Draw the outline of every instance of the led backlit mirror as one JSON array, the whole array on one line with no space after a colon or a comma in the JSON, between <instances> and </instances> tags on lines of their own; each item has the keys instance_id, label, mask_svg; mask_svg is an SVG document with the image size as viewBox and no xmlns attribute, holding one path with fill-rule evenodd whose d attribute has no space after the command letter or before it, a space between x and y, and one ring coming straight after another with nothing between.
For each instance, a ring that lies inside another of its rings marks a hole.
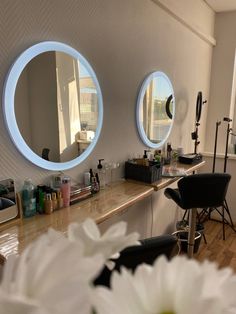
<instances>
[{"instance_id":1,"label":"led backlit mirror","mask_svg":"<svg viewBox=\"0 0 236 314\"><path fill-rule=\"evenodd\" d=\"M74 167L84 160L91 152L95 146L101 131L103 115L103 107L101 90L95 73L85 58L76 50L65 44L56 42L42 42L31 47L21 54L10 70L5 85L3 97L3 104L6 124L11 137L16 146L25 157L35 164L43 168L51 170L64 170Z\"/></svg>"},{"instance_id":2,"label":"led backlit mirror","mask_svg":"<svg viewBox=\"0 0 236 314\"><path fill-rule=\"evenodd\" d=\"M162 72L157 71L150 74L144 81L141 87L138 97L137 105L136 114L137 125L140 136L143 141L148 147L155 148L159 148L164 144L168 137L170 133L173 123L175 112L175 104L174 93L171 82L166 75Z\"/></svg>"}]
</instances>

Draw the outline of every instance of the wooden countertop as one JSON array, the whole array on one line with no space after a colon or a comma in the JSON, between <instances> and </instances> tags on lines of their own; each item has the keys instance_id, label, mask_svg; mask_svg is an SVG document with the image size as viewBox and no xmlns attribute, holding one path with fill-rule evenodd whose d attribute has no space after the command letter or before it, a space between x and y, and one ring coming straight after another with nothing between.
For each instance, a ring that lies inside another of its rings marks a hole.
<instances>
[{"instance_id":1,"label":"wooden countertop","mask_svg":"<svg viewBox=\"0 0 236 314\"><path fill-rule=\"evenodd\" d=\"M12 254L20 254L27 245L38 236L47 231L51 227L66 234L68 226L71 222L82 222L88 217L92 218L98 223L99 223L118 213L120 213L128 207L137 202L147 197L153 193L153 187L125 181L120 181L94 195L94 196L71 206L54 212L50 215L37 215L33 217L23 219L0 232L0 263L4 263L8 256Z\"/></svg>"},{"instance_id":2,"label":"wooden countertop","mask_svg":"<svg viewBox=\"0 0 236 314\"><path fill-rule=\"evenodd\" d=\"M71 206L54 212L50 215L37 215L33 217L23 219L11 224L10 226L0 232L0 264L4 262L10 254L20 254L26 246L38 236L47 231L51 227L61 232L66 233L69 224L73 222L82 222L88 217L92 218L98 223L100 223L116 214L120 213L128 207L145 198L152 194L154 190L157 191L166 187L179 179L179 177L172 178L162 178L158 181L151 184L135 181L120 181L94 195L94 196ZM200 163L192 165L178 164L178 167L184 168L187 173L191 173L204 165L205 161L200 162Z\"/></svg>"}]
</instances>

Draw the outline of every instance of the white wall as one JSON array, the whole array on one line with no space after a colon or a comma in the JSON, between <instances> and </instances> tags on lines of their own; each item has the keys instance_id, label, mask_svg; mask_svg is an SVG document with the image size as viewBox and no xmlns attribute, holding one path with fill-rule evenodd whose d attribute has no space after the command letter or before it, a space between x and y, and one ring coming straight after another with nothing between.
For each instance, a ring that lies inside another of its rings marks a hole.
<instances>
[{"instance_id":1,"label":"white wall","mask_svg":"<svg viewBox=\"0 0 236 314\"><path fill-rule=\"evenodd\" d=\"M230 113L231 98L234 63L236 43L236 36L235 32L236 26L236 11L231 12L216 13L215 35L217 44L213 51L212 66L210 93L210 98L208 104L208 114L206 132L206 136L205 151L212 152L214 148L215 124L217 120L223 120L224 117L229 117ZM219 128L218 147L217 151L222 154L225 150L226 130L227 124L225 121Z\"/></svg>"},{"instance_id":2,"label":"white wall","mask_svg":"<svg viewBox=\"0 0 236 314\"><path fill-rule=\"evenodd\" d=\"M217 43L213 50L212 66L210 92L210 98L207 105L208 111L206 130L205 152L213 152L214 148L214 141L216 125L217 120L223 120L223 118L235 115L235 110L231 110L231 101L233 106L235 106L235 99L231 99L233 78L234 64L236 44L236 11L231 12L216 13L215 28L215 35ZM236 180L235 176L236 172L236 160L235 155L229 155L226 171L230 173L232 177L229 187L227 197L228 204L234 221L236 221L236 197L235 190ZM224 156L226 140L226 134L227 122L222 122L219 127L216 164L216 171L223 172L224 166ZM208 171L212 171L212 165L213 161L212 156L208 155L206 158L208 165L203 170ZM235 132L236 121L232 122L234 134ZM236 140L230 136L229 143L233 142ZM229 154L231 151L231 146L229 145Z\"/></svg>"},{"instance_id":3,"label":"white wall","mask_svg":"<svg viewBox=\"0 0 236 314\"><path fill-rule=\"evenodd\" d=\"M135 110L138 91L143 80L150 72L158 70L166 73L172 82L175 93L176 105L176 117L170 140L174 147L183 146L186 152L193 152L193 142L191 136L194 126L196 96L200 89L208 99L211 63L212 45L161 7L151 0L128 0L124 1L110 0L74 0L66 1L48 0L34 1L18 1L0 2L0 18L4 31L0 32L0 41L1 45L0 56L1 67L0 78L0 84L2 88L7 73L14 59L24 50L35 43L45 40L54 40L63 42L72 46L85 56L92 66L96 73L101 86L104 104L104 118L102 131L98 142L90 157L80 165L65 172L73 178L81 180L84 171L95 165L99 158L103 158L107 161L116 161L123 162L133 153L142 153L145 148L138 135L135 123ZM35 166L20 155L10 140L6 129L3 123L3 116L0 112L0 174L4 177L11 177L15 179L19 188L25 177L31 177L36 184L47 181L52 173ZM165 199L162 191L154 195L152 204L154 211L153 219L154 223L153 229L163 233L176 216L175 206L169 201ZM208 6L202 5L203 1L190 0L196 10L196 2L201 13L197 12L199 17L209 16L201 20L201 31L208 37L212 35L212 27L214 20L214 15ZM135 227L142 230L146 207L150 201L146 202L140 211L132 211L128 219L130 223L138 218L138 222ZM200 130L201 142L200 150L204 147L205 122L207 109L203 113ZM189 21L196 21L196 11L188 9ZM182 6L186 5L186 1L178 1Z\"/></svg>"}]
</instances>

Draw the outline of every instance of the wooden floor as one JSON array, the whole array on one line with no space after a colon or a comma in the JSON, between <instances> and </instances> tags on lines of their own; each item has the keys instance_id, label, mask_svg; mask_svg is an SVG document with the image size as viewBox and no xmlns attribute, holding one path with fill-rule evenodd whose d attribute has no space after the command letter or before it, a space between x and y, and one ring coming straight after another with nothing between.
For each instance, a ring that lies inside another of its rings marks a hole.
<instances>
[{"instance_id":1,"label":"wooden floor","mask_svg":"<svg viewBox=\"0 0 236 314\"><path fill-rule=\"evenodd\" d=\"M223 267L230 266L236 274L236 233L228 226L226 226L226 239L224 242L223 237L222 225L220 222L210 221L204 222L206 240L208 241L206 245L202 237L201 242L198 252L194 256L197 260L202 261L205 259L207 259L211 261L215 261L219 266L219 267Z\"/></svg>"}]
</instances>

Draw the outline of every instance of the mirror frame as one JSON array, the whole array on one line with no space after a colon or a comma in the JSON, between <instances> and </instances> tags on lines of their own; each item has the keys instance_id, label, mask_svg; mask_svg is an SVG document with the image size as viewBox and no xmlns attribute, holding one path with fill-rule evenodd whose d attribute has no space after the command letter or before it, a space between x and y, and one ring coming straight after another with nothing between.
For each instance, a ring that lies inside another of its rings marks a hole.
<instances>
[{"instance_id":1,"label":"mirror frame","mask_svg":"<svg viewBox=\"0 0 236 314\"><path fill-rule=\"evenodd\" d=\"M141 86L138 96L136 108L136 121L139 134L144 144L146 144L148 147L156 149L161 147L166 141L170 134L171 130L173 126L175 114L175 100L173 87L167 75L163 72L159 71L155 71L148 75L144 80ZM142 105L143 107L143 100L147 87L152 80L157 77L163 77L167 82L170 87L171 93L173 95L172 100L173 98L173 108L172 119L172 123L165 138L158 143L155 143L151 142L147 136L145 131L141 122L140 111Z\"/></svg>"},{"instance_id":2,"label":"mirror frame","mask_svg":"<svg viewBox=\"0 0 236 314\"><path fill-rule=\"evenodd\" d=\"M23 156L36 165L42 168L50 170L64 170L69 169L78 165L87 158L94 148L98 140L101 131L103 119L103 102L101 90L95 73L94 71L88 62L78 51L66 44L54 41L44 41L32 46L23 52L15 61L9 71L6 78L3 91L3 110L5 122L12 141ZM18 80L23 70L28 63L30 61L39 54L49 51L56 51L63 52L72 56L72 57L81 61L93 79L97 90L98 104L98 121L94 139L85 151L79 156L67 162L53 162L45 160L32 151L30 147L26 143L19 130L16 119L14 107L14 101L16 88Z\"/></svg>"}]
</instances>

